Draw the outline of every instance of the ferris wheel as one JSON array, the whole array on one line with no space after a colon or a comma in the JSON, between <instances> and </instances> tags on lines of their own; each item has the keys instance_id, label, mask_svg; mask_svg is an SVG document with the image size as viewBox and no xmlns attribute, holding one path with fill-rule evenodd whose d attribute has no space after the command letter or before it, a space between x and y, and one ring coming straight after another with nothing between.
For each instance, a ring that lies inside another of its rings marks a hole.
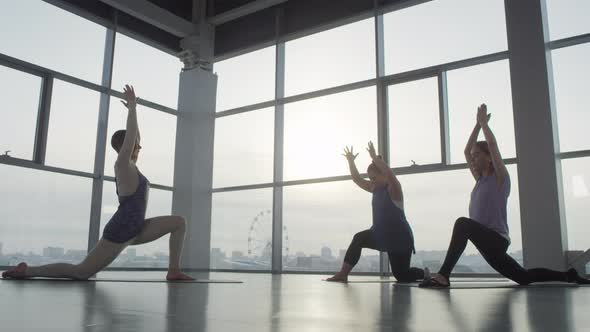
<instances>
[{"instance_id":1,"label":"ferris wheel","mask_svg":"<svg viewBox=\"0 0 590 332\"><path fill-rule=\"evenodd\" d=\"M248 256L255 260L269 263L272 259L272 210L263 210L254 217L251 222L248 235ZM282 253L283 257L288 257L289 251L289 238L286 226L283 226L282 236L283 240L282 247Z\"/></svg>"}]
</instances>

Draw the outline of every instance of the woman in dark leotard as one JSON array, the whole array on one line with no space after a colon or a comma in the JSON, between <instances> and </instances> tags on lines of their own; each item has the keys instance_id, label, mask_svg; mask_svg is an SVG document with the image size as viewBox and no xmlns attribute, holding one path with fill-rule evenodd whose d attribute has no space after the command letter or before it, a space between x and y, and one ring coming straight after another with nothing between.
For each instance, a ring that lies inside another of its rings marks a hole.
<instances>
[{"instance_id":1,"label":"woman in dark leotard","mask_svg":"<svg viewBox=\"0 0 590 332\"><path fill-rule=\"evenodd\" d=\"M459 218L455 223L448 251L444 262L439 272L425 279L419 286L434 288L445 288L450 286L449 278L452 270L466 247L467 243L471 241L489 264L502 275L522 285L527 285L534 282L555 281L586 284L590 281L579 276L575 270L571 269L566 272L556 271L543 268L525 269L506 253L510 240L508 231L506 205L510 190L510 177L502 159L496 140L488 124L491 114L487 114L487 106L483 103L477 110L477 121L464 151L465 157L476 183L471 195L469 210L469 218ZM476 142L480 131L483 131L486 141Z\"/></svg>"},{"instance_id":2,"label":"woman in dark leotard","mask_svg":"<svg viewBox=\"0 0 590 332\"><path fill-rule=\"evenodd\" d=\"M359 174L354 161L358 154L354 155L352 147L346 148L344 155L347 159L353 180L359 187L373 194L372 206L373 216L373 226L369 229L355 234L345 256L341 270L332 277L326 281L334 281L347 282L349 273L358 262L360 258L362 248L369 248L389 253L388 254L393 275L400 282L412 282L424 278L424 270L410 266L411 257L414 252L414 240L412 232L404 212L402 187L400 183L388 165L376 154L373 144L369 141L368 151L373 161L367 171L370 181L364 180Z\"/></svg>"},{"instance_id":3,"label":"woman in dark leotard","mask_svg":"<svg viewBox=\"0 0 590 332\"><path fill-rule=\"evenodd\" d=\"M32 267L23 262L16 267L2 274L2 278L15 278L22 279L36 277L62 278L84 280L92 276L110 264L127 246L141 244L153 241L170 232L170 259L167 280L190 280L194 279L180 271L180 258L186 231L186 223L184 218L180 216L164 216L145 219L149 188L149 182L137 168L136 164L141 147L136 110L136 97L133 87L126 85L124 92L125 105L128 111L126 130L117 131L110 141L118 156L114 166L118 199L120 204L118 209L104 229L103 236L95 247L81 263L77 264L59 263Z\"/></svg>"}]
</instances>

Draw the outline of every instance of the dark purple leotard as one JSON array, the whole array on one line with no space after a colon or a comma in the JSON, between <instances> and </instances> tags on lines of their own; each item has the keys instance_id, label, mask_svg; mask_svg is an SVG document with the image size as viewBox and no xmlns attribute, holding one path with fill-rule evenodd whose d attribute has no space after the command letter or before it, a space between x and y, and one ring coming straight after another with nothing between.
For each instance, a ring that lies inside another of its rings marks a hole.
<instances>
[{"instance_id":1,"label":"dark purple leotard","mask_svg":"<svg viewBox=\"0 0 590 332\"><path fill-rule=\"evenodd\" d=\"M118 243L125 243L137 236L143 228L145 223L145 217L149 193L149 180L137 169L139 180L138 186L134 194L126 196L119 196L117 183L117 194L119 202L119 206L117 210L105 227L103 231L103 238L110 241Z\"/></svg>"}]
</instances>

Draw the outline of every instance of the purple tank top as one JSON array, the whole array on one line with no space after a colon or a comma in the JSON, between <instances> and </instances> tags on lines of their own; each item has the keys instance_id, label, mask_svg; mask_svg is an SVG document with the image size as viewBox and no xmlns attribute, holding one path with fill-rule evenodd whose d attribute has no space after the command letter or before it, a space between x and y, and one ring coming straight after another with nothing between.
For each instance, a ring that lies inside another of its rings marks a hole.
<instances>
[{"instance_id":1,"label":"purple tank top","mask_svg":"<svg viewBox=\"0 0 590 332\"><path fill-rule=\"evenodd\" d=\"M507 201L511 188L509 175L507 173L504 183L499 187L496 179L496 172L491 175L487 176L482 176L478 179L474 188L471 194L471 198L469 208L469 217L479 223L497 232L509 240L509 231L507 221Z\"/></svg>"}]
</instances>

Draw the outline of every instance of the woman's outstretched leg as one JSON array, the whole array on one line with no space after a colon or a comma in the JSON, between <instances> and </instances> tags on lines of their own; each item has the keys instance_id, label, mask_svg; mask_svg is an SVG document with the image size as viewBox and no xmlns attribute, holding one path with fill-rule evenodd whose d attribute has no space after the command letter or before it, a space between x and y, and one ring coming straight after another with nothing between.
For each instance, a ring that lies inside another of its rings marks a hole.
<instances>
[{"instance_id":1,"label":"woman's outstretched leg","mask_svg":"<svg viewBox=\"0 0 590 332\"><path fill-rule=\"evenodd\" d=\"M376 245L371 230L365 230L354 235L353 239L347 250L341 270L331 277L325 280L330 281L347 282L348 276L352 269L358 262L361 256L362 248L376 249Z\"/></svg>"},{"instance_id":2,"label":"woman's outstretched leg","mask_svg":"<svg viewBox=\"0 0 590 332\"><path fill-rule=\"evenodd\" d=\"M26 263L21 263L14 269L4 272L2 276L5 278L15 278L22 279L36 277L63 278L79 280L85 280L100 271L114 260L127 245L126 243L117 243L101 239L96 246L81 263L77 264L58 263L39 266L27 266Z\"/></svg>"},{"instance_id":3,"label":"woman's outstretched leg","mask_svg":"<svg viewBox=\"0 0 590 332\"><path fill-rule=\"evenodd\" d=\"M182 250L185 238L186 228L186 222L183 216L163 216L147 219L142 231L135 239L132 243L132 245L137 245L151 242L169 233L170 233L169 244L169 254L170 254L167 280L193 280L195 279L181 272L180 267L180 262Z\"/></svg>"}]
</instances>

